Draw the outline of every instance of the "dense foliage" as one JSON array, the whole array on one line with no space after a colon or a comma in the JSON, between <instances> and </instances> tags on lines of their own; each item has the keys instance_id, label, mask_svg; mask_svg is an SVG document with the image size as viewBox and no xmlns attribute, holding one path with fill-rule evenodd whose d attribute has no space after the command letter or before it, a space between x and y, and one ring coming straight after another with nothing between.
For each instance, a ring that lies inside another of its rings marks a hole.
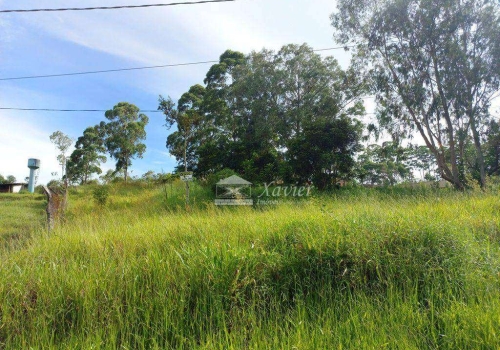
<instances>
[{"instance_id":1,"label":"dense foliage","mask_svg":"<svg viewBox=\"0 0 500 350\"><path fill-rule=\"evenodd\" d=\"M449 181L458 189L463 189L467 184L468 174L474 175L483 188L486 183L486 163L482 132L490 120L489 107L499 88L500 82L500 6L498 1L456 0L439 1L417 0L389 0L379 1L357 0L338 0L338 12L331 16L339 43L355 45L356 66L365 71L370 77L379 105L378 117L380 126L390 131L395 139L414 136L418 133L434 156L441 177Z\"/></svg>"},{"instance_id":2,"label":"dense foliage","mask_svg":"<svg viewBox=\"0 0 500 350\"><path fill-rule=\"evenodd\" d=\"M349 175L352 169L362 130L360 122L353 117L363 115L364 109L361 101L362 83L352 71L342 71L336 60L330 57L323 58L306 45L287 45L277 52L265 50L247 55L227 50L220 58L220 62L211 67L204 80L205 86L195 85L180 97L177 108L171 99L160 97L160 108L165 114L168 128L176 122L178 130L168 137L167 146L182 166L186 166L201 176L207 176L225 168L231 169L256 182L268 182L278 179L294 182L300 182L321 178L321 188Z\"/></svg>"},{"instance_id":3,"label":"dense foliage","mask_svg":"<svg viewBox=\"0 0 500 350\"><path fill-rule=\"evenodd\" d=\"M17 180L16 179L13 175L9 175L5 177L1 174L0 175L0 184L9 183L16 183Z\"/></svg>"},{"instance_id":4,"label":"dense foliage","mask_svg":"<svg viewBox=\"0 0 500 350\"><path fill-rule=\"evenodd\" d=\"M131 166L133 158L137 157L141 158L146 150L146 145L141 142L146 139L146 134L145 127L149 121L147 116L138 112L141 110L136 106L126 102L120 102L110 110L106 111L105 116L109 121L105 125L106 138L104 142L107 150L112 158L116 159L116 171L123 170L125 182L127 181L128 175L128 168Z\"/></svg>"},{"instance_id":5,"label":"dense foliage","mask_svg":"<svg viewBox=\"0 0 500 350\"><path fill-rule=\"evenodd\" d=\"M77 182L85 185L93 174L101 174L102 172L99 166L101 162L106 162L106 157L102 154L106 151L105 144L105 124L103 121L101 124L85 129L82 136L76 141L75 148L70 157L67 164L67 170L68 176L71 182Z\"/></svg>"}]
</instances>

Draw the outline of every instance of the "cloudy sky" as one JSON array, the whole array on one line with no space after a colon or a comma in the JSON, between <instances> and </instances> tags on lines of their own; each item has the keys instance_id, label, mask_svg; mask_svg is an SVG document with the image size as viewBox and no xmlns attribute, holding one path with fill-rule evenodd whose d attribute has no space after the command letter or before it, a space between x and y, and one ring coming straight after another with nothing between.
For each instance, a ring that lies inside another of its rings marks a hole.
<instances>
[{"instance_id":1,"label":"cloudy sky","mask_svg":"<svg viewBox=\"0 0 500 350\"><path fill-rule=\"evenodd\" d=\"M144 110L157 110L159 95L170 96L175 100L192 85L201 83L210 65L204 65L40 79L12 80L1 80L5 78L65 73L216 60L227 48L245 53L264 48L276 50L288 43L306 43L316 49L335 47L329 16L335 9L335 0L238 0L234 2L126 10L0 14L0 103L0 107L109 110L117 103L123 101L132 103ZM103 112L37 112L0 110L0 175L11 175L22 181L28 175L27 158L39 158L42 162L40 182L45 183L54 177L50 174L59 171L56 149L49 139L50 133L59 130L76 140L86 128L105 120ZM163 127L164 121L161 113L145 113L151 118L147 130L147 151L143 159L133 160L132 175L140 175L149 170L170 172L176 163L168 154L165 144L169 132ZM50 0L34 0L12 1L0 0L0 9L76 7L130 5L173 1L125 0ZM349 63L349 54L342 49L322 53L334 56L345 68ZM114 167L113 161L108 161L103 167L104 171ZM373 110L373 101L367 100L367 111Z\"/></svg>"},{"instance_id":2,"label":"cloudy sky","mask_svg":"<svg viewBox=\"0 0 500 350\"><path fill-rule=\"evenodd\" d=\"M0 78L99 70L215 60L228 48L246 53L264 48L277 49L288 43L306 43L317 49L335 46L329 16L335 9L335 0L239 0L234 2L128 10L0 14ZM191 85L202 82L209 65L194 66L41 79L15 80L0 80L0 107L75 109L110 109L117 103L123 101L130 102L145 110L157 110L158 95L170 96L176 101ZM48 138L51 133L60 130L76 140L86 127L94 125L105 119L103 113L0 111L0 174L11 174L21 181L28 175L27 158L39 158L42 162L40 180L43 184L53 178L50 173L59 171L55 148ZM159 172L172 170L175 164L165 147L168 131L164 128L162 115L158 113L146 113L151 118L147 130L147 151L144 158L133 161L132 175L140 175L150 169ZM67 1L27 0L20 2L0 0L0 9L106 6L154 3L146 0ZM349 63L349 54L341 50L327 52L345 66ZM108 161L103 168L113 168L113 161Z\"/></svg>"}]
</instances>

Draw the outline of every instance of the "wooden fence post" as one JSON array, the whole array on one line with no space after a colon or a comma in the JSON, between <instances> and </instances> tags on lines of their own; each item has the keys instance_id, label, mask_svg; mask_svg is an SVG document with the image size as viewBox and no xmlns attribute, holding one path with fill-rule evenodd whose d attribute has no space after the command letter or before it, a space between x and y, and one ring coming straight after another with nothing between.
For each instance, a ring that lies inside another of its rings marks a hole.
<instances>
[{"instance_id":1,"label":"wooden fence post","mask_svg":"<svg viewBox=\"0 0 500 350\"><path fill-rule=\"evenodd\" d=\"M56 222L63 216L67 201L66 190L62 189L58 191L47 187L43 186L44 191L48 201L46 210L47 214L47 226L49 231L53 230Z\"/></svg>"}]
</instances>

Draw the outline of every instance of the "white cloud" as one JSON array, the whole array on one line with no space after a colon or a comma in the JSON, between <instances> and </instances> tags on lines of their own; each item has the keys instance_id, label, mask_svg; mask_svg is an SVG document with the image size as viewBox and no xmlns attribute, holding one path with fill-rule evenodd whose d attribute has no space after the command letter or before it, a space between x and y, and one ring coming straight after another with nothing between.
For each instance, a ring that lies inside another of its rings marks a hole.
<instances>
[{"instance_id":1,"label":"white cloud","mask_svg":"<svg viewBox=\"0 0 500 350\"><path fill-rule=\"evenodd\" d=\"M27 164L29 158L36 158L41 160L39 183L46 183L52 179L51 173L56 172L60 174L61 170L57 160L57 152L54 145L50 142L49 135L56 129L52 130L53 125L40 117L38 113L34 112L5 110L0 110L0 175L14 175L18 181L24 181L25 177L29 175ZM1 85L0 90L0 107L15 107L19 106L30 107L34 105L22 104L28 102L35 104L53 100L50 95L40 92L35 92L28 89L19 88L11 85Z\"/></svg>"},{"instance_id":2,"label":"white cloud","mask_svg":"<svg viewBox=\"0 0 500 350\"><path fill-rule=\"evenodd\" d=\"M309 42L315 45L319 40L323 44L332 44L332 30L329 24L328 14L334 10L334 2L324 0L316 1L313 6L306 0L295 2L296 7L292 6L289 0L278 0L273 3L261 0L256 0L249 2L156 8L131 10L53 13L31 18L25 25L34 25L56 37L96 50L144 64L154 64L184 62L187 57L211 59L218 57L224 50L231 48L247 52L265 47L278 49L282 44Z\"/></svg>"},{"instance_id":3,"label":"white cloud","mask_svg":"<svg viewBox=\"0 0 500 350\"><path fill-rule=\"evenodd\" d=\"M18 117L0 111L0 125L5 126L0 128L0 140L2 140L0 146L0 174L5 175L14 175L18 181L24 181L25 177L29 176L29 171L27 164L29 158L36 158L41 160L41 165L39 183L45 183L52 179L51 172L60 172L58 163L56 159L57 154L53 144L50 142L47 131L39 128L31 123L24 121Z\"/></svg>"},{"instance_id":4,"label":"white cloud","mask_svg":"<svg viewBox=\"0 0 500 350\"><path fill-rule=\"evenodd\" d=\"M0 53L5 76L66 72L71 69L77 71L215 60L228 48L246 53L264 48L279 49L283 44L308 42L312 46L318 48L333 46L328 16L334 9L335 2L330 0L273 0L253 0L228 3L131 10L14 14L0 17L0 42L8 42ZM113 74L106 74L34 81L0 82L0 106L54 108L110 108L102 105L107 97L128 100L150 101L159 94L170 95L175 98L194 84L202 82L209 65L202 65ZM33 156L42 160L41 182L51 180L51 172L60 171L56 159L57 152L47 137L55 130L61 130L74 138L80 135L85 123L94 124L94 118L84 115L76 121L69 121L56 114L18 113L2 111L0 115L0 174L14 174L20 180L28 174L27 159ZM165 138L156 135L147 148L151 150L142 160L133 161L137 171L151 167L161 170L161 166L174 164L173 157L167 152L155 152L155 148L164 145ZM68 7L68 1L54 0L42 6L39 1L8 2L0 0L2 8ZM103 5L103 1L87 0L85 6ZM110 4L135 4L132 0L117 0ZM110 160L102 166L104 171L113 167L114 161ZM336 57L345 57L343 51L334 51ZM45 50L43 54L36 50L36 45ZM81 89L71 88L81 83ZM90 91L95 87L101 94Z\"/></svg>"}]
</instances>

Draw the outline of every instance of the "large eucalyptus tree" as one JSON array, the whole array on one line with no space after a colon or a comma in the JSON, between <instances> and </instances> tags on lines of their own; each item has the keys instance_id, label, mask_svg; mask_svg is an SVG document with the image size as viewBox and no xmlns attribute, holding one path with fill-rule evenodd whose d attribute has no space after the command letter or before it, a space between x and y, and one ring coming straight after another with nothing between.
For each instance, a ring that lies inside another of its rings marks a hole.
<instances>
[{"instance_id":1,"label":"large eucalyptus tree","mask_svg":"<svg viewBox=\"0 0 500 350\"><path fill-rule=\"evenodd\" d=\"M467 185L466 176L459 170L469 139L474 146L480 184L484 187L486 178L484 155L481 133L488 124L490 106L492 99L499 89L500 77L500 4L496 0L337 0L338 12L332 15L332 24L336 30L335 37L341 43L355 45L354 55L373 76L373 85L380 107L378 116L381 125L397 136L409 136L418 133L434 156L441 176L460 190Z\"/></svg>"}]
</instances>

